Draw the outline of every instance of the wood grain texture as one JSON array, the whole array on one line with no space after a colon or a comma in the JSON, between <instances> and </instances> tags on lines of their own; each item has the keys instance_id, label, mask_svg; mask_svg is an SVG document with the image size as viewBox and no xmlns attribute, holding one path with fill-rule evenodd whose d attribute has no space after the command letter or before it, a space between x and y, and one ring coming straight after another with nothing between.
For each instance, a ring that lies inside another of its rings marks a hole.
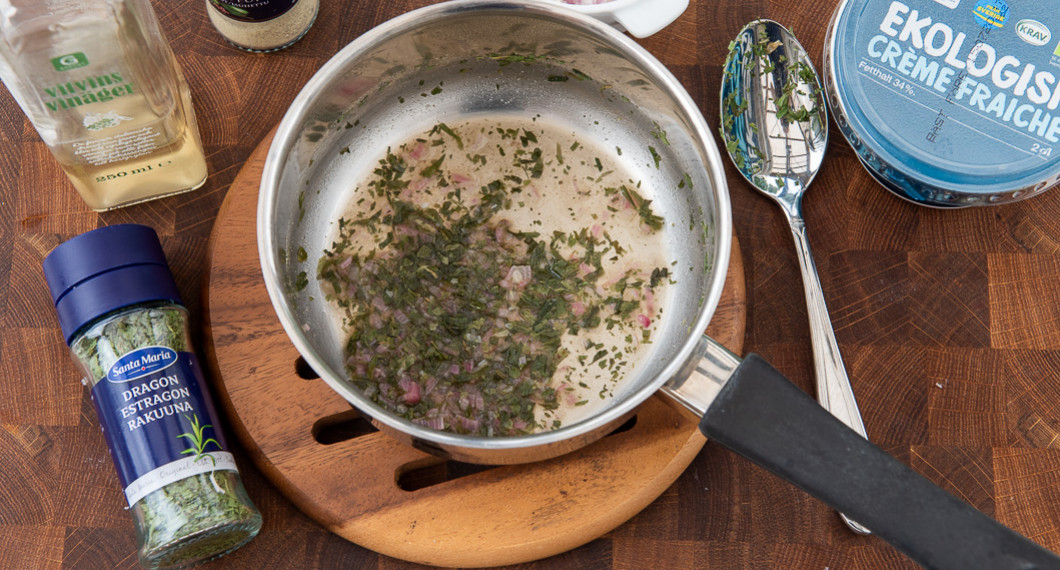
<instances>
[{"instance_id":1,"label":"wood grain texture","mask_svg":"<svg viewBox=\"0 0 1060 570\"><path fill-rule=\"evenodd\" d=\"M803 204L809 235L840 344L871 440L934 481L1054 551L1060 551L1060 204L1060 190L1001 207L947 211L920 208L892 196L868 176L833 124L828 155ZM59 332L40 270L41 259L55 243L99 226L134 221L157 229L193 318L198 346L205 346L203 288L207 279L209 238L220 209L239 171L305 82L333 53L373 26L431 0L360 1L326 0L312 31L291 49L268 55L245 54L228 46L208 23L203 0L152 2L190 84L211 174L205 186L194 192L103 214L88 212L6 90L0 93L0 409L0 568L136 569L132 526L92 409ZM594 541L519 569L760 568L912 568L916 567L876 538L853 536L830 509L709 441L672 485L635 517ZM750 189L726 160L735 227L745 266L747 317L744 350L761 353L807 391L812 390L812 359L798 267L786 222L774 204ZM699 105L709 124L716 127L721 68L729 41L746 21L765 16L793 26L818 67L828 20L838 1L694 0L683 16L663 32L639 42L669 67ZM206 568L419 568L349 542L304 514L257 465L246 447L236 451L249 493L265 515L265 528L252 543ZM235 428L242 418L228 416L224 421Z\"/></svg>"}]
</instances>

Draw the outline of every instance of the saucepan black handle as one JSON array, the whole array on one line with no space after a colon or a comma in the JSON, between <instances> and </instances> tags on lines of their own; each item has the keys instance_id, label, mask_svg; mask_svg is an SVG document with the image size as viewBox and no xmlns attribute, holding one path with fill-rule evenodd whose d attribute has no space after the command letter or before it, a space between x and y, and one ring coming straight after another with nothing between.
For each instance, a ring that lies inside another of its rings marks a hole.
<instances>
[{"instance_id":1,"label":"saucepan black handle","mask_svg":"<svg viewBox=\"0 0 1060 570\"><path fill-rule=\"evenodd\" d=\"M1060 569L1060 558L948 493L849 429L759 356L752 354L744 359L710 405L699 426L707 436L787 480L860 523L926 568L951 570Z\"/></svg>"}]
</instances>

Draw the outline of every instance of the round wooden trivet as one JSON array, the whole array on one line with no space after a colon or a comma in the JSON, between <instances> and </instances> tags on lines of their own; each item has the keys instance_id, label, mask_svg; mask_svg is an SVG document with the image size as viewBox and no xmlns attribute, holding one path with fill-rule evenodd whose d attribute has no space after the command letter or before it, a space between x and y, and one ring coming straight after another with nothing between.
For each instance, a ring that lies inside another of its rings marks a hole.
<instances>
[{"instance_id":1,"label":"round wooden trivet","mask_svg":"<svg viewBox=\"0 0 1060 570\"><path fill-rule=\"evenodd\" d=\"M212 230L208 278L205 292L206 350L220 404L227 413L229 424L258 467L301 510L334 533L374 551L413 562L442 566L479 567L521 563L561 553L596 539L631 518L665 491L683 472L705 443L694 422L684 418L658 397L651 398L639 409L632 427L563 457L531 464L473 470L414 450L377 431L357 429L353 408L321 380L311 378L278 321L264 285L256 245L256 206L259 183L272 133L255 150L231 186ZM738 246L734 244L724 297L707 332L738 354L742 350L745 322L744 274ZM438 475L462 470L468 474L455 478Z\"/></svg>"}]
</instances>

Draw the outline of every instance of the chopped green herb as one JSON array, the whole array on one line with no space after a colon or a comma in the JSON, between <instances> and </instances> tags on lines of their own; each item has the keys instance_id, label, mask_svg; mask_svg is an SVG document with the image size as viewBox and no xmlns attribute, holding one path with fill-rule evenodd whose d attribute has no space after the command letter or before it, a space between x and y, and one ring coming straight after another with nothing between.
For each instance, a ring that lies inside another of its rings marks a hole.
<instances>
[{"instance_id":1,"label":"chopped green herb","mask_svg":"<svg viewBox=\"0 0 1060 570\"><path fill-rule=\"evenodd\" d=\"M653 146L649 146L648 148L654 162L655 168L657 169L660 167L661 157L657 151Z\"/></svg>"},{"instance_id":2,"label":"chopped green herb","mask_svg":"<svg viewBox=\"0 0 1060 570\"><path fill-rule=\"evenodd\" d=\"M439 171L446 155L442 154L438 159L431 163L428 167L424 168L421 172L421 176L428 178L435 176Z\"/></svg>"},{"instance_id":3,"label":"chopped green herb","mask_svg":"<svg viewBox=\"0 0 1060 570\"><path fill-rule=\"evenodd\" d=\"M463 150L463 142L462 138L457 135L449 126L444 123L440 123L431 130L430 134L435 134L438 132L443 132L448 135L452 137L455 141L457 145L458 149Z\"/></svg>"},{"instance_id":4,"label":"chopped green herb","mask_svg":"<svg viewBox=\"0 0 1060 570\"><path fill-rule=\"evenodd\" d=\"M345 354L350 380L378 405L415 423L447 431L485 435L516 435L560 426L559 407L584 405L585 398L561 396L573 391L586 373L615 382L629 362L624 343L596 346L584 354L568 355L564 339L585 331L608 330L641 343L656 310L648 290L668 283L658 269L610 269L627 272L609 277L607 271L631 249L617 242L600 226L585 226L575 231L525 231L540 226L542 219L527 220L522 228L511 218L513 210L535 210L545 184L567 189L567 183L554 182L577 165L580 180L590 168L607 175L600 157L564 156L564 146L527 128L450 126L440 122L423 138L384 155L363 188L378 204L363 202L356 216L338 221L336 238L317 263L317 276L327 297L340 310L347 335ZM663 221L634 189L597 189L601 213L625 216L624 224L648 236L661 229ZM446 148L466 144L477 154L450 154ZM494 144L482 144L480 133L495 137ZM583 219L598 225L596 212L588 212ZM580 196L594 192L591 186L570 194ZM555 146L554 160L542 148ZM294 286L305 287L301 274ZM568 152L582 149L575 141ZM489 163L491 171L476 169Z\"/></svg>"}]
</instances>

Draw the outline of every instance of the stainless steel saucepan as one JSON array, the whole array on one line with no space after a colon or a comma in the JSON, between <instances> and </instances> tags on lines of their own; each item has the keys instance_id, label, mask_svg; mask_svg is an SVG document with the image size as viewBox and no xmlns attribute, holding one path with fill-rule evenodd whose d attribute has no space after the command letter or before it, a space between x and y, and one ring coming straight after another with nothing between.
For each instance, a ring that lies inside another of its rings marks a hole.
<instances>
[{"instance_id":1,"label":"stainless steel saucepan","mask_svg":"<svg viewBox=\"0 0 1060 570\"><path fill-rule=\"evenodd\" d=\"M265 282L279 318L299 352L330 386L387 433L419 449L461 461L494 464L536 461L566 453L601 438L628 418L645 399L661 392L701 419L701 429L709 437L760 464L859 521L924 566L944 568L1057 568L1060 559L933 485L850 430L756 355L742 360L702 335L721 296L731 243L730 206L721 158L701 111L669 71L652 56L616 30L562 6L545 3L455 0L410 12L372 29L335 55L306 85L282 120L268 154L259 197L258 242ZM627 375L609 405L587 419L552 431L517 437L487 437L450 434L415 424L377 407L347 379L342 351L346 339L315 277L316 259L330 244L333 226L385 151L439 123L480 116L541 117L605 148L617 148L642 182L641 191L667 222L665 241L675 278L649 357Z\"/></svg>"}]
</instances>

